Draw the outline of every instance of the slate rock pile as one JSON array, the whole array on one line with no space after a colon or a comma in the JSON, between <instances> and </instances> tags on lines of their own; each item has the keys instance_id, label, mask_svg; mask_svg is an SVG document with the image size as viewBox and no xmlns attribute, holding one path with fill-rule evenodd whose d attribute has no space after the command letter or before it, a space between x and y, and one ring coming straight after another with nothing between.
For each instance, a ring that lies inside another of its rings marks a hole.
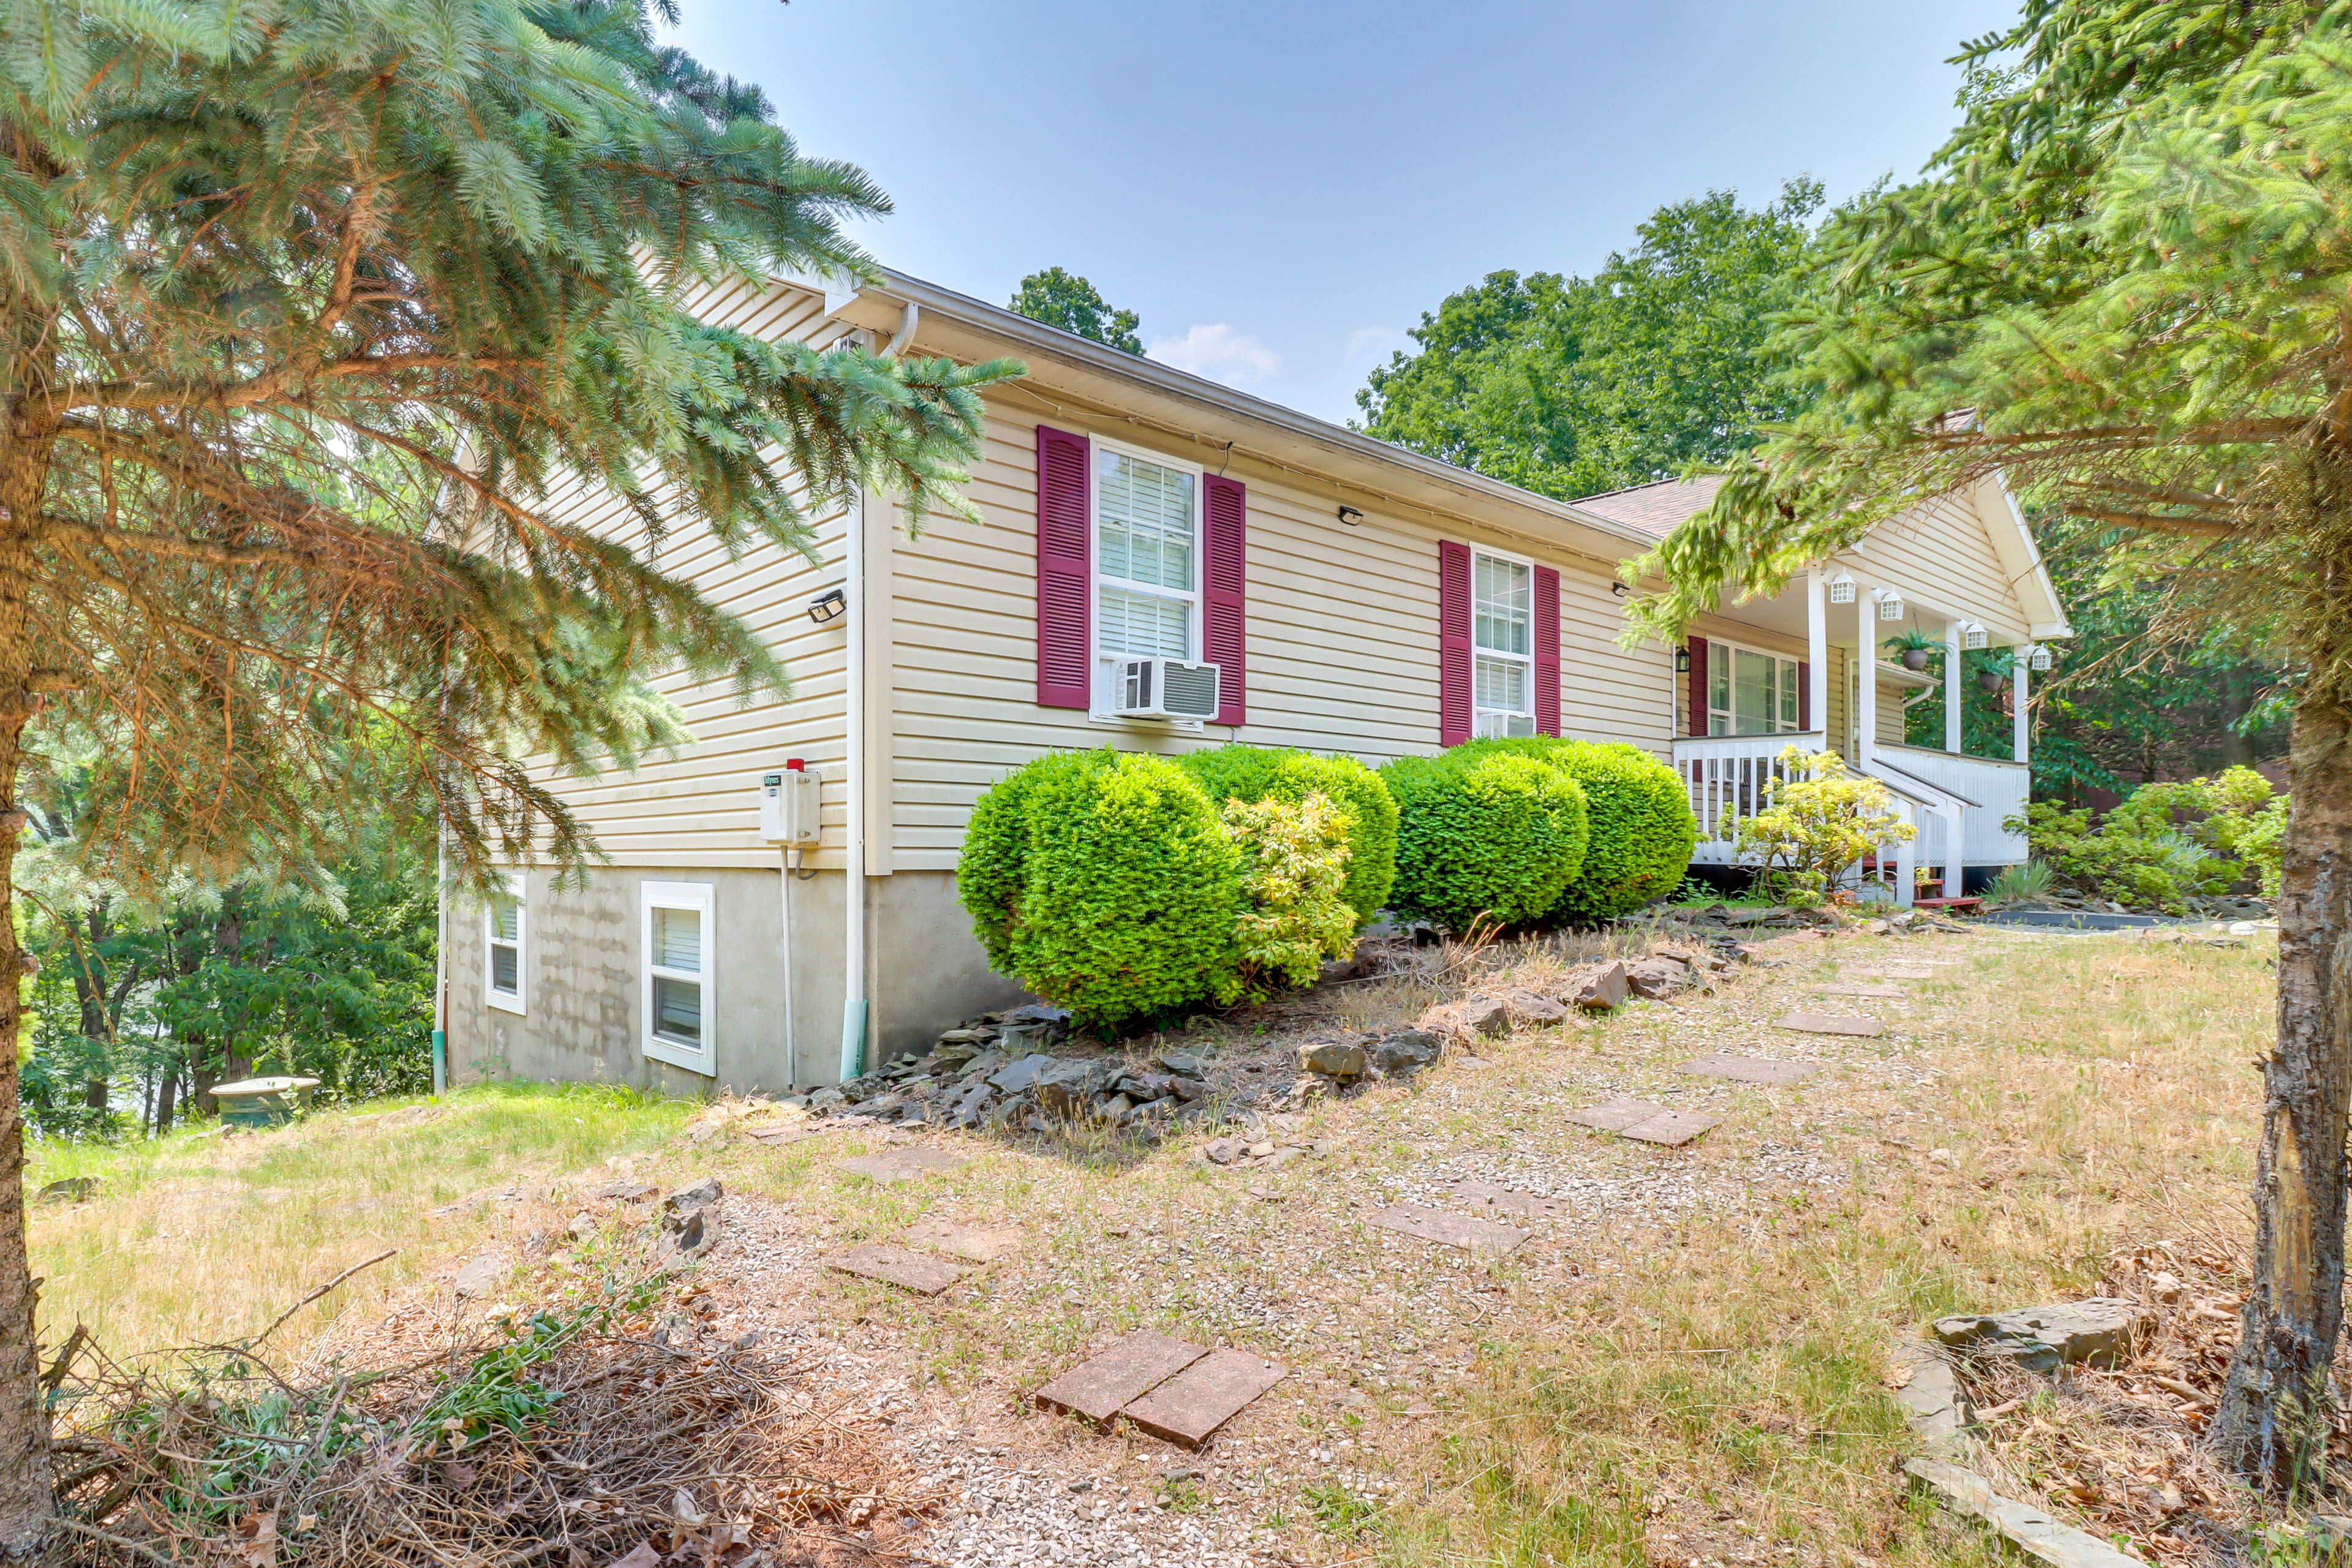
<instances>
[{"instance_id":1,"label":"slate rock pile","mask_svg":"<svg viewBox=\"0 0 2352 1568\"><path fill-rule=\"evenodd\" d=\"M1790 930L1841 924L1838 913L1827 908L1809 910L1782 906L1736 908L1718 903L1699 910L1685 913L1682 921L1696 930L1739 931L1751 930Z\"/></svg>"},{"instance_id":2,"label":"slate rock pile","mask_svg":"<svg viewBox=\"0 0 2352 1568\"><path fill-rule=\"evenodd\" d=\"M859 1114L881 1120L972 1130L1046 1132L1076 1124L1095 1124L1156 1138L1172 1125L1211 1115L1205 1056L1180 1050L1163 1051L1144 1068L1117 1058L1061 1056L1039 1047L1069 1040L1069 1015L1058 1009L1034 1005L982 1017L943 1033L930 1053L899 1058L881 1068L809 1096L809 1110L823 1114Z\"/></svg>"},{"instance_id":3,"label":"slate rock pile","mask_svg":"<svg viewBox=\"0 0 2352 1568\"><path fill-rule=\"evenodd\" d=\"M1445 1042L1441 1035L1425 1029L1403 1029L1351 1035L1310 1043L1300 1050L1300 1067L1334 1088L1345 1088L1370 1079L1405 1079L1442 1058Z\"/></svg>"}]
</instances>

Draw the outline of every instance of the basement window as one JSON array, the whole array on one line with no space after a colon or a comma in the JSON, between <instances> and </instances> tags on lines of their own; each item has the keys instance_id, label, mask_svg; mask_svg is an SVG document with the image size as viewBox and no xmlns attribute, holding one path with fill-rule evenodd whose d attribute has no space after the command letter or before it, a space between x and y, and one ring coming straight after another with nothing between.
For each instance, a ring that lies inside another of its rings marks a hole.
<instances>
[{"instance_id":1,"label":"basement window","mask_svg":"<svg viewBox=\"0 0 2352 1568\"><path fill-rule=\"evenodd\" d=\"M645 965L642 1003L645 1024L644 1053L648 1057L706 1076L716 1076L713 1033L712 884L649 882L643 884Z\"/></svg>"}]
</instances>

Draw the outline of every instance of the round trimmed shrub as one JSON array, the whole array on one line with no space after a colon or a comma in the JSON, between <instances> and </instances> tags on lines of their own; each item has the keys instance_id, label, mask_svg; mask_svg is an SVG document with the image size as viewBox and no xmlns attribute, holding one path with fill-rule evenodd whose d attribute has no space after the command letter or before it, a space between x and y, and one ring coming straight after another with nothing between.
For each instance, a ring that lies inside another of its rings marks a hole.
<instances>
[{"instance_id":1,"label":"round trimmed shrub","mask_svg":"<svg viewBox=\"0 0 2352 1568\"><path fill-rule=\"evenodd\" d=\"M1399 812L1395 800L1380 775L1352 757L1319 755L1301 750L1234 743L1185 755L1179 763L1196 776L1213 801L1240 800L1255 804L1272 798L1296 803L1318 791L1349 816L1349 862L1340 897L1355 910L1360 927L1372 921L1387 904L1395 880Z\"/></svg>"},{"instance_id":2,"label":"round trimmed shrub","mask_svg":"<svg viewBox=\"0 0 2352 1568\"><path fill-rule=\"evenodd\" d=\"M1459 750L1506 752L1531 757L1574 778L1583 791L1589 815L1590 838L1583 864L1548 918L1565 923L1589 924L1625 915L1677 889L1685 875L1696 839L1696 826L1683 782L1673 767L1631 743L1576 742L1547 736L1475 741Z\"/></svg>"},{"instance_id":3,"label":"round trimmed shrub","mask_svg":"<svg viewBox=\"0 0 2352 1568\"><path fill-rule=\"evenodd\" d=\"M959 860L959 896L993 966L1090 1026L1105 1026L1196 1003L1232 1001L1241 985L1237 927L1245 904L1243 858L1195 776L1165 757L1106 751L1046 755L1016 770L981 795Z\"/></svg>"},{"instance_id":4,"label":"round trimmed shrub","mask_svg":"<svg viewBox=\"0 0 2352 1568\"><path fill-rule=\"evenodd\" d=\"M1397 913L1462 931L1482 918L1517 925L1541 919L1553 909L1583 864L1589 835L1588 809L1582 791L1573 777L1531 756L1463 746L1437 755L1401 758L1380 770L1400 810L1396 883L1389 904Z\"/></svg>"}]
</instances>

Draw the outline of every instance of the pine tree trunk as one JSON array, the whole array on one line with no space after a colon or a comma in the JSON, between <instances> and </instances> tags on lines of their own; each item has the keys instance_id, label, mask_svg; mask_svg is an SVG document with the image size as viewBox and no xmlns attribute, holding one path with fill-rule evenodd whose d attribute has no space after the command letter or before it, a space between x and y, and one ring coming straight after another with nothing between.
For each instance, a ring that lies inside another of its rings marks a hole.
<instances>
[{"instance_id":1,"label":"pine tree trunk","mask_svg":"<svg viewBox=\"0 0 2352 1568\"><path fill-rule=\"evenodd\" d=\"M35 1283L30 1276L23 1184L25 1152L17 1065L24 959L13 928L13 869L26 822L16 800L23 733L37 706L24 585L31 577L31 542L26 528L12 520L37 510L37 476L27 492L22 473L0 475L0 1564L29 1561L44 1552L52 1531L54 1508L49 1430L39 1385ZM11 441L0 440L0 451L22 466L23 452L5 454Z\"/></svg>"},{"instance_id":2,"label":"pine tree trunk","mask_svg":"<svg viewBox=\"0 0 2352 1568\"><path fill-rule=\"evenodd\" d=\"M2257 1156L2253 1283L2242 1310L2242 1331L2216 1424L2223 1454L2239 1472L2284 1494L2300 1487L2307 1497L2324 1454L2328 1372L2342 1325L2345 1260L2347 1106L2352 1106L2352 708L2308 694L2296 715L2291 755L2293 815L2285 843L2281 900L2277 1043L2264 1067L2264 1122Z\"/></svg>"}]
</instances>

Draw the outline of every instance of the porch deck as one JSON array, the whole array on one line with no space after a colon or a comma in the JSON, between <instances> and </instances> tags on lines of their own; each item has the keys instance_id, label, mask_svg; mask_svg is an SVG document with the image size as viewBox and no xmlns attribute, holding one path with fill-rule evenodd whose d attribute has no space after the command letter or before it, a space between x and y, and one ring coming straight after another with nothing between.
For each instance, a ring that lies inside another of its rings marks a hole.
<instances>
[{"instance_id":1,"label":"porch deck","mask_svg":"<svg viewBox=\"0 0 2352 1568\"><path fill-rule=\"evenodd\" d=\"M1910 903L1915 867L1942 868L1948 893L1960 893L1958 868L2006 866L2027 859L2026 840L2001 825L2025 810L2030 773L2025 764L1908 746L1880 744L1864 760L1861 770L1886 785L1904 818L1918 829L1916 838L1889 847L1896 902ZM1755 863L1738 853L1738 821L1762 808L1769 781L1781 774L1780 754L1791 746L1808 753L1827 750L1825 736L1819 731L1760 735L1695 737L1674 742L1675 764L1685 784L1700 832L1693 864L1727 867Z\"/></svg>"}]
</instances>

